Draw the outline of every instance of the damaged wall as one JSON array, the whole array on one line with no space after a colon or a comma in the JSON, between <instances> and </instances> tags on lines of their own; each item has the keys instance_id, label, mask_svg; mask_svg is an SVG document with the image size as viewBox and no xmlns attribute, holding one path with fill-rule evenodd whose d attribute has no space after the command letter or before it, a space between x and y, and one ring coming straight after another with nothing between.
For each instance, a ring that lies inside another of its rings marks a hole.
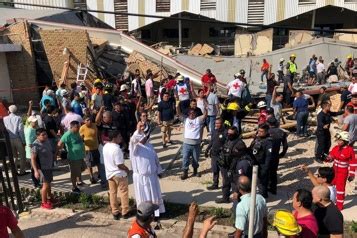
<instances>
[{"instance_id":1,"label":"damaged wall","mask_svg":"<svg viewBox=\"0 0 357 238\"><path fill-rule=\"evenodd\" d=\"M273 51L272 50L273 42L273 29L269 29L256 33L248 34L244 34L236 33L235 38L234 51L235 56L252 55L258 55Z\"/></svg>"},{"instance_id":2,"label":"damaged wall","mask_svg":"<svg viewBox=\"0 0 357 238\"><path fill-rule=\"evenodd\" d=\"M284 46L287 47L293 47L299 44L300 44L311 41L316 38L313 36L314 32L310 31L291 30L290 30L289 33L289 42Z\"/></svg>"},{"instance_id":3,"label":"damaged wall","mask_svg":"<svg viewBox=\"0 0 357 238\"><path fill-rule=\"evenodd\" d=\"M57 84L61 77L64 63L67 59L67 56L63 54L64 49L67 48L71 54L71 58L67 78L66 83L70 83L76 80L77 72L77 67L79 63L87 64L87 47L90 43L89 36L85 30L40 30L40 34L48 60L49 64L51 68L54 79Z\"/></svg>"},{"instance_id":4,"label":"damaged wall","mask_svg":"<svg viewBox=\"0 0 357 238\"><path fill-rule=\"evenodd\" d=\"M335 33L333 38L337 40L348 42L356 44L357 42L357 34L350 34L340 33ZM357 33L357 29L349 29L349 31L356 31L356 33Z\"/></svg>"},{"instance_id":5,"label":"damaged wall","mask_svg":"<svg viewBox=\"0 0 357 238\"><path fill-rule=\"evenodd\" d=\"M8 64L8 68L9 74L11 81L11 89L19 89L12 92L14 103L20 105L28 105L28 101L33 100L35 103L39 101L39 93L37 86L38 86L36 78L36 69L33 51L31 44L30 37L29 28L26 22L19 22L7 27L3 32L2 30L1 35L7 35L9 41L13 43L22 45L22 52L10 52L6 53L6 59Z\"/></svg>"}]
</instances>

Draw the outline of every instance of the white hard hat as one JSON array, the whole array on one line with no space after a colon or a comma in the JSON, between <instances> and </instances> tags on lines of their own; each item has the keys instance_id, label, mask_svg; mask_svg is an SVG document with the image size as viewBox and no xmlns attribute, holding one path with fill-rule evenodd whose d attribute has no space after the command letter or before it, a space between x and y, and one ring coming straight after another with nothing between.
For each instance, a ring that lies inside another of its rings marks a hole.
<instances>
[{"instance_id":1,"label":"white hard hat","mask_svg":"<svg viewBox=\"0 0 357 238\"><path fill-rule=\"evenodd\" d=\"M183 75L179 75L177 78L178 81L184 81L184 76Z\"/></svg>"},{"instance_id":2,"label":"white hard hat","mask_svg":"<svg viewBox=\"0 0 357 238\"><path fill-rule=\"evenodd\" d=\"M284 58L280 58L280 62L282 62L286 60Z\"/></svg>"},{"instance_id":3,"label":"white hard hat","mask_svg":"<svg viewBox=\"0 0 357 238\"><path fill-rule=\"evenodd\" d=\"M258 102L257 106L258 108L262 108L267 106L265 101L261 101L259 102Z\"/></svg>"},{"instance_id":4,"label":"white hard hat","mask_svg":"<svg viewBox=\"0 0 357 238\"><path fill-rule=\"evenodd\" d=\"M68 95L68 91L66 90L61 90L61 95L62 97Z\"/></svg>"},{"instance_id":5,"label":"white hard hat","mask_svg":"<svg viewBox=\"0 0 357 238\"><path fill-rule=\"evenodd\" d=\"M340 131L342 132L338 132L335 137L337 138L335 139L346 141L348 142L349 140L349 133L345 131Z\"/></svg>"},{"instance_id":6,"label":"white hard hat","mask_svg":"<svg viewBox=\"0 0 357 238\"><path fill-rule=\"evenodd\" d=\"M236 73L235 72L234 77L238 77L242 74L239 73Z\"/></svg>"},{"instance_id":7,"label":"white hard hat","mask_svg":"<svg viewBox=\"0 0 357 238\"><path fill-rule=\"evenodd\" d=\"M123 84L122 86L121 84L120 91L121 92L129 89L127 85L126 84Z\"/></svg>"}]
</instances>

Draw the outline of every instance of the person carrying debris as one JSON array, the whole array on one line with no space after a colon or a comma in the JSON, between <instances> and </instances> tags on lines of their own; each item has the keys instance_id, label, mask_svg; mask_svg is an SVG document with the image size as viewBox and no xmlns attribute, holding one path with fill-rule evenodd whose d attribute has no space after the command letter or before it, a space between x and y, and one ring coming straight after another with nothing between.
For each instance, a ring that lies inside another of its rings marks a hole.
<instances>
[{"instance_id":1,"label":"person carrying debris","mask_svg":"<svg viewBox=\"0 0 357 238\"><path fill-rule=\"evenodd\" d=\"M343 206L345 197L345 190L346 182L349 181L349 182L353 181L355 177L355 173L357 166L357 162L354 151L352 146L349 145L349 132L343 131L336 134L337 145L332 149L326 161L333 161L334 165L333 165L335 173L335 177L332 183L336 186L337 194L336 205L339 210L343 210Z\"/></svg>"}]
</instances>

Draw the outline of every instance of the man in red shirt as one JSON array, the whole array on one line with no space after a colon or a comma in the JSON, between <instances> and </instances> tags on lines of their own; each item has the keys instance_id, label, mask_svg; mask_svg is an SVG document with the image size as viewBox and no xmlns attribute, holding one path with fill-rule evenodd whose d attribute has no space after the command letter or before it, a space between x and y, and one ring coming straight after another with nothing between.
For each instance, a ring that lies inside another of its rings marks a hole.
<instances>
[{"instance_id":1,"label":"man in red shirt","mask_svg":"<svg viewBox=\"0 0 357 238\"><path fill-rule=\"evenodd\" d=\"M18 222L16 218L10 209L2 205L0 205L0 237L3 238L9 238L9 235L7 229L8 228L10 229L12 233L15 238L24 238L24 235L20 228L17 226Z\"/></svg>"},{"instance_id":2,"label":"man in red shirt","mask_svg":"<svg viewBox=\"0 0 357 238\"><path fill-rule=\"evenodd\" d=\"M357 94L353 94L352 97L351 101L345 106L352 106L354 109L354 114L357 114Z\"/></svg>"},{"instance_id":3,"label":"man in red shirt","mask_svg":"<svg viewBox=\"0 0 357 238\"><path fill-rule=\"evenodd\" d=\"M205 74L202 76L201 80L204 92L204 94L208 94L207 93L210 87L216 89L216 83L217 81L215 75L213 74L212 73L210 69L207 69Z\"/></svg>"}]
</instances>

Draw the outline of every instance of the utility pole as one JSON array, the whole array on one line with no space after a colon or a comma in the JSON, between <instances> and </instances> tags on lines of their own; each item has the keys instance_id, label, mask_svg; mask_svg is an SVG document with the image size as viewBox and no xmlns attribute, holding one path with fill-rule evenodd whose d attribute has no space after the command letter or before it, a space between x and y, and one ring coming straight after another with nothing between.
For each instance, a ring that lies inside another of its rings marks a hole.
<instances>
[{"instance_id":1,"label":"utility pole","mask_svg":"<svg viewBox=\"0 0 357 238\"><path fill-rule=\"evenodd\" d=\"M182 23L180 19L178 22L178 32L179 44L179 48L183 47L182 46ZM181 18L181 13L179 13L179 18Z\"/></svg>"}]
</instances>

